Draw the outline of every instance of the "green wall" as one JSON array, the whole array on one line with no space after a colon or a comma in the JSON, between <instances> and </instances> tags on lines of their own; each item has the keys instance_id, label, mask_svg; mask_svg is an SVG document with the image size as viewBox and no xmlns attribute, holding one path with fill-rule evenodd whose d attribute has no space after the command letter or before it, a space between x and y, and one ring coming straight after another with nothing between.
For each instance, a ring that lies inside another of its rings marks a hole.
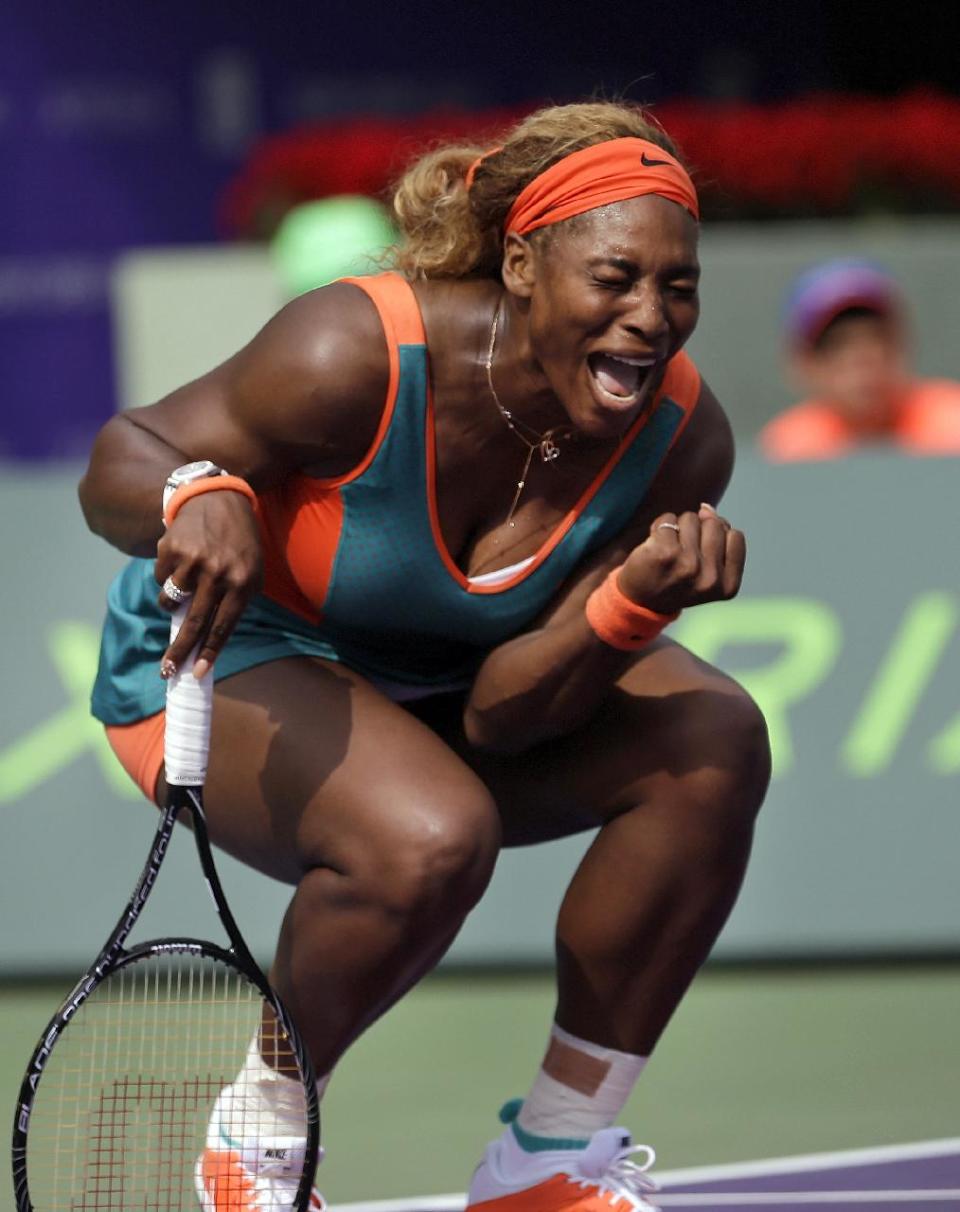
<instances>
[{"instance_id":1,"label":"green wall","mask_svg":"<svg viewBox=\"0 0 960 1212\"><path fill-rule=\"evenodd\" d=\"M770 467L746 453L723 509L747 532L750 551L744 592L736 601L688 611L673 634L741 678L765 708L775 746L776 777L760 824L753 863L739 904L718 946L717 955L752 957L956 949L960 915L958 777L960 761L960 608L952 501L957 476L954 462L874 455L818 466ZM0 471L0 531L6 566L3 593L5 686L0 716L0 807L5 831L0 866L6 912L0 920L0 959L4 971L76 970L96 950L134 881L155 821L118 769L86 707L106 584L122 558L85 532L74 498L79 467L45 472ZM461 962L543 961L550 957L553 914L585 841L576 840L503 856L492 886L451 955ZM189 930L211 917L205 894L191 879L189 839L180 839L150 906L158 931ZM268 955L287 890L224 859L224 880L255 951Z\"/></svg>"},{"instance_id":2,"label":"green wall","mask_svg":"<svg viewBox=\"0 0 960 1212\"><path fill-rule=\"evenodd\" d=\"M911 314L917 367L924 374L960 378L960 344L956 339L958 317L956 283L960 275L960 222L947 220L883 219L872 221L706 225L701 238L702 318L688 348L730 414L737 436L748 442L765 421L796 397L784 374L781 317L782 301L795 274L816 261L843 255L869 256L887 266L902 284ZM243 345L283 302L281 285L266 252L257 246L130 252L119 261L112 281L120 394L127 406L148 403L203 372Z\"/></svg>"}]
</instances>

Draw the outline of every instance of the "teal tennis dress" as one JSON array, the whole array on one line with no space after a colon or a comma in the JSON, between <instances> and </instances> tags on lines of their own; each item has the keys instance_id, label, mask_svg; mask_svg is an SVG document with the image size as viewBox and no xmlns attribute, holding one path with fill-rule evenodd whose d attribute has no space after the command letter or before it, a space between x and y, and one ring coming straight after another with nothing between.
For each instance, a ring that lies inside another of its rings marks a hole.
<instances>
[{"instance_id":1,"label":"teal tennis dress","mask_svg":"<svg viewBox=\"0 0 960 1212\"><path fill-rule=\"evenodd\" d=\"M304 654L342 662L402 698L466 686L487 651L527 628L583 559L617 534L636 512L673 440L696 405L700 376L682 352L672 360L651 412L636 421L592 484L535 555L505 575L468 579L456 566L445 547L437 520L433 412L424 329L413 290L398 274L348 280L369 295L377 307L386 336L391 369L387 401L376 438L360 465L341 477L323 480L297 475L257 499L264 544L265 591L249 604L213 668L218 679L275 659ZM92 703L93 715L108 725L130 724L163 710L166 687L157 669L169 639L169 616L157 606L152 560L134 559L112 583Z\"/></svg>"}]
</instances>

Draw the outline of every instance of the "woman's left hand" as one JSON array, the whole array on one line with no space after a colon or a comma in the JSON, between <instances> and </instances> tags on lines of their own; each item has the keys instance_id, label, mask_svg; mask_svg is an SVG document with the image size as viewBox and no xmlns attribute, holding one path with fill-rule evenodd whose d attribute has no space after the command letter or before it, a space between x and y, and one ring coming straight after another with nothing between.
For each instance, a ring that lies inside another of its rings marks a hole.
<instances>
[{"instance_id":1,"label":"woman's left hand","mask_svg":"<svg viewBox=\"0 0 960 1212\"><path fill-rule=\"evenodd\" d=\"M653 520L648 538L631 552L620 570L618 581L621 591L634 602L658 613L671 614L688 607L711 601L730 599L738 593L742 579L746 554L745 536L706 503L697 512L663 513Z\"/></svg>"}]
</instances>

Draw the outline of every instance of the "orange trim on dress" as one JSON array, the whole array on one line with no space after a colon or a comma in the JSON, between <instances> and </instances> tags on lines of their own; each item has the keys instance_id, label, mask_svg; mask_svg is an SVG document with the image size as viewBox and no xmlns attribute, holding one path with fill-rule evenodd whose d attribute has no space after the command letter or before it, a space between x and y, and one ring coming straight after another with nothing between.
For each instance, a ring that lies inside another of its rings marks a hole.
<instances>
[{"instance_id":1,"label":"orange trim on dress","mask_svg":"<svg viewBox=\"0 0 960 1212\"><path fill-rule=\"evenodd\" d=\"M680 351L670 362L659 395L667 396L683 409L684 415L670 443L671 450L688 425L700 400L702 384L700 373L691 358L684 351Z\"/></svg>"},{"instance_id":2,"label":"orange trim on dress","mask_svg":"<svg viewBox=\"0 0 960 1212\"><path fill-rule=\"evenodd\" d=\"M357 286L369 295L381 316L388 339L399 345L426 345L424 324L415 293L410 283L397 272L389 271L382 274L360 277L349 277L341 280Z\"/></svg>"},{"instance_id":3,"label":"orange trim on dress","mask_svg":"<svg viewBox=\"0 0 960 1212\"><path fill-rule=\"evenodd\" d=\"M425 344L424 326L411 286L396 273L347 278L341 280L364 291L378 312L386 343L389 371L386 399L374 439L360 462L347 472L335 477L323 478L299 475L260 497L261 531L264 541L264 594L315 625L328 592L343 528L344 506L339 488L360 476L370 465L383 442L394 414L400 379L399 344ZM295 566L299 571L296 579L290 570Z\"/></svg>"},{"instance_id":4,"label":"orange trim on dress","mask_svg":"<svg viewBox=\"0 0 960 1212\"><path fill-rule=\"evenodd\" d=\"M369 466L381 444L394 413L399 386L399 345L426 345L426 335L419 305L411 285L398 274L392 272L369 277L342 279L366 292L377 309L385 335L390 369L387 398L375 439L361 462L348 473L329 479L299 476L259 496L260 516L265 552L265 595L316 625L329 587L342 530L344 507L338 488L359 476ZM434 395L428 372L425 444L428 514L435 547L450 576L467 592L478 594L498 593L514 587L535 571L563 539L652 414L646 411L639 416L604 466L532 558L515 576L491 585L473 585L450 556L440 528L436 486L437 474ZM690 358L681 351L670 361L655 403L668 394L685 413L673 441L681 434L699 400L700 376ZM289 569L298 568L297 580Z\"/></svg>"},{"instance_id":5,"label":"orange trim on dress","mask_svg":"<svg viewBox=\"0 0 960 1212\"><path fill-rule=\"evenodd\" d=\"M105 726L107 740L124 769L150 802L156 803L157 786L164 762L164 735L165 711L155 714L130 724Z\"/></svg>"},{"instance_id":6,"label":"orange trim on dress","mask_svg":"<svg viewBox=\"0 0 960 1212\"><path fill-rule=\"evenodd\" d=\"M602 468L534 555L514 576L493 585L473 584L459 568L450 555L440 528L436 484L436 465L435 418L432 388L428 383L426 454L428 510L435 546L447 570L462 588L473 594L494 594L513 588L534 572L559 544L610 475L631 444L653 414L654 409L645 410L639 415ZM686 354L680 352L671 360L662 384L655 397L655 406L668 394L683 410L685 414L677 433L686 425L698 401L700 381L699 372ZM692 390L696 393L687 403L684 399Z\"/></svg>"},{"instance_id":7,"label":"orange trim on dress","mask_svg":"<svg viewBox=\"0 0 960 1212\"><path fill-rule=\"evenodd\" d=\"M344 502L339 488L317 488L317 480L299 475L261 498L265 595L315 625L320 622L320 612L327 596L343 528Z\"/></svg>"},{"instance_id":8,"label":"orange trim on dress","mask_svg":"<svg viewBox=\"0 0 960 1212\"><path fill-rule=\"evenodd\" d=\"M399 387L399 344L425 345L425 331L417 302L409 283L393 271L384 274L367 277L343 278L342 282L356 286L367 294L376 308L384 331L389 361L389 376L386 402L374 440L361 462L348 472L340 476L311 481L325 487L337 487L357 478L368 468L383 441L393 416Z\"/></svg>"}]
</instances>

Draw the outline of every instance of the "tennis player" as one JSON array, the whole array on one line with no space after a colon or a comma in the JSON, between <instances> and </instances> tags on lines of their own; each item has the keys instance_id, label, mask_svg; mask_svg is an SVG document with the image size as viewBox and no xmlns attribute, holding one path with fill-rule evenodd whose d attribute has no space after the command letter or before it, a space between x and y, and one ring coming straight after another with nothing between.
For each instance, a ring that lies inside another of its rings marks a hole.
<instances>
[{"instance_id":1,"label":"tennis player","mask_svg":"<svg viewBox=\"0 0 960 1212\"><path fill-rule=\"evenodd\" d=\"M646 1210L651 1153L614 1125L657 1040L724 923L739 889L769 771L765 724L739 686L659 633L682 610L737 594L744 568L745 538L714 510L731 474L734 447L724 412L682 349L698 319L697 194L666 135L629 104L590 103L542 109L488 148L451 146L421 158L401 180L393 203L402 234L392 272L320 288L290 303L235 357L156 404L111 419L98 438L80 496L91 528L134 558L112 586L93 706L121 760L151 800L163 799L161 744L164 680L199 640L198 677L212 666L217 682L207 802L212 836L225 851L294 887L271 975L306 1037L323 1088L347 1046L439 961L486 887L500 848L597 831L564 897L556 930L558 1003L541 1067L522 1101L510 1102L471 1183L470 1206L493 1210L607 1209L614 1195ZM254 1043L242 1072L220 1098L197 1174L203 1208L218 1209L215 1175L238 1170L251 1210L287 1206L283 1165L243 1143L244 1128L264 1105L298 1114L292 1082L264 1063ZM183 635L168 648L168 609L190 597Z\"/></svg>"}]
</instances>

